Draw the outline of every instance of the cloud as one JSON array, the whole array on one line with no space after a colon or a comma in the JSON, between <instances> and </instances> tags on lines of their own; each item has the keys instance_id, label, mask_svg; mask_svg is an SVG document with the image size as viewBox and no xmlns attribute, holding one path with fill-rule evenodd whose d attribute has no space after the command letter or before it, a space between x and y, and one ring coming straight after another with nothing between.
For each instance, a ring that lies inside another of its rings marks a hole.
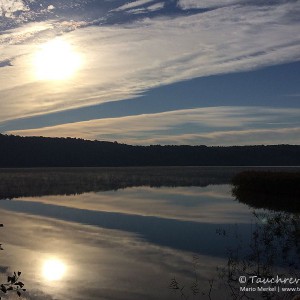
<instances>
[{"instance_id":1,"label":"cloud","mask_svg":"<svg viewBox=\"0 0 300 300\"><path fill-rule=\"evenodd\" d=\"M284 95L287 97L295 98L299 98L300 97L300 93L294 93L296 94L292 94Z\"/></svg>"},{"instance_id":2,"label":"cloud","mask_svg":"<svg viewBox=\"0 0 300 300\"><path fill-rule=\"evenodd\" d=\"M19 0L1 0L0 7L0 17L13 18L16 16L14 14L19 11L28 11L28 7L25 5L23 1Z\"/></svg>"},{"instance_id":3,"label":"cloud","mask_svg":"<svg viewBox=\"0 0 300 300\"><path fill-rule=\"evenodd\" d=\"M79 137L90 139L117 141L132 144L193 144L222 145L234 144L239 145L256 143L260 144L295 143L300 142L298 138L300 130L300 109L279 109L252 107L210 107L206 108L201 108L175 111L153 114L149 114L116 118L111 118L74 123L36 129L10 131L9 133L28 136L73 137Z\"/></svg>"},{"instance_id":4,"label":"cloud","mask_svg":"<svg viewBox=\"0 0 300 300\"><path fill-rule=\"evenodd\" d=\"M263 129L240 130L222 131L217 131L212 133L200 134L185 134L169 137L155 137L151 139L147 140L147 143L154 144L189 144L196 145L203 144L213 146L217 146L248 145L252 145L285 144L295 144L299 145L300 143L298 138L300 133L300 126L295 128L285 128Z\"/></svg>"},{"instance_id":5,"label":"cloud","mask_svg":"<svg viewBox=\"0 0 300 300\"><path fill-rule=\"evenodd\" d=\"M20 26L18 29L11 29L3 31L0 37L0 42L1 56L10 56L17 51L17 47L10 47L17 45L29 45L34 42L38 40L42 35L45 38L49 38L49 33L51 33L55 27L52 23L46 22L35 23L35 24L31 23L29 24ZM24 55L26 53L23 48ZM52 33L52 37L54 36Z\"/></svg>"},{"instance_id":6,"label":"cloud","mask_svg":"<svg viewBox=\"0 0 300 300\"><path fill-rule=\"evenodd\" d=\"M54 10L55 8L55 6L54 5L50 5L46 8L49 10Z\"/></svg>"},{"instance_id":7,"label":"cloud","mask_svg":"<svg viewBox=\"0 0 300 300\"><path fill-rule=\"evenodd\" d=\"M153 0L139 0L137 1L129 2L111 11L121 11L134 8L147 4L153 2Z\"/></svg>"},{"instance_id":8,"label":"cloud","mask_svg":"<svg viewBox=\"0 0 300 300\"><path fill-rule=\"evenodd\" d=\"M3 67L12 66L12 63L10 59L5 59L7 60L0 61L0 68Z\"/></svg>"},{"instance_id":9,"label":"cloud","mask_svg":"<svg viewBox=\"0 0 300 300\"><path fill-rule=\"evenodd\" d=\"M138 8L134 9L127 10L127 13L132 14L137 14L150 12L154 12L158 10L163 9L165 5L163 2L159 2L161 3L158 3L151 5L147 7Z\"/></svg>"},{"instance_id":10,"label":"cloud","mask_svg":"<svg viewBox=\"0 0 300 300\"><path fill-rule=\"evenodd\" d=\"M245 3L245 0L244 1L238 0L179 0L177 4L181 9L186 10L190 9L211 8L220 7L235 4L239 3L240 4Z\"/></svg>"},{"instance_id":11,"label":"cloud","mask_svg":"<svg viewBox=\"0 0 300 300\"><path fill-rule=\"evenodd\" d=\"M164 2L159 2L161 3L157 3L149 6L147 8L148 11L154 11L159 10L163 8L164 8L165 4Z\"/></svg>"},{"instance_id":12,"label":"cloud","mask_svg":"<svg viewBox=\"0 0 300 300\"><path fill-rule=\"evenodd\" d=\"M266 66L300 60L300 45L298 34L300 27L294 17L300 6L297 2L280 2L280 4L259 6L255 5L229 6L206 12L172 17L147 18L137 21L116 25L94 26L98 22L52 21L28 24L20 28L6 32L2 38L6 41L0 47L0 61L9 60L19 54L12 68L0 69L0 98L6 100L1 102L0 118L2 121L29 116L135 97L152 88L198 77L250 70ZM32 59L40 44L58 35L62 35L85 59L82 69L71 80L59 83L55 82L43 82L35 80ZM131 3L137 5L137 1Z\"/></svg>"}]
</instances>

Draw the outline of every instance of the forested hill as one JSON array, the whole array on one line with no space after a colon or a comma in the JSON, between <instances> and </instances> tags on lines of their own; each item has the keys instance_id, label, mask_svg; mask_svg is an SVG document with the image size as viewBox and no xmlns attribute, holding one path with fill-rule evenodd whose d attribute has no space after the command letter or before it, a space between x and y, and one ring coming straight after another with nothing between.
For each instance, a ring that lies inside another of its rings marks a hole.
<instances>
[{"instance_id":1,"label":"forested hill","mask_svg":"<svg viewBox=\"0 0 300 300\"><path fill-rule=\"evenodd\" d=\"M148 146L133 146L114 142L90 141L80 139L68 138L22 137L9 135L4 135L0 134L0 167L71 167L130 166L211 166L261 166L300 166L300 146L292 145L248 146L213 147L201 146L162 146L158 145Z\"/></svg>"}]
</instances>

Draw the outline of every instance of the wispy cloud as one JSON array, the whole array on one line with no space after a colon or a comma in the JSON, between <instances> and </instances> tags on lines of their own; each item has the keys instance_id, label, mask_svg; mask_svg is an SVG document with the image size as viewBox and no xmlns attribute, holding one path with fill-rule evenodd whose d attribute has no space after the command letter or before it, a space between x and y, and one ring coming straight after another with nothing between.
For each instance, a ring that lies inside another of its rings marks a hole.
<instances>
[{"instance_id":1,"label":"wispy cloud","mask_svg":"<svg viewBox=\"0 0 300 300\"><path fill-rule=\"evenodd\" d=\"M237 0L179 0L177 5L182 9L186 10L190 9L209 8L221 7L233 4L241 3L240 4L247 2L244 0L245 1Z\"/></svg>"},{"instance_id":2,"label":"wispy cloud","mask_svg":"<svg viewBox=\"0 0 300 300\"><path fill-rule=\"evenodd\" d=\"M147 10L150 11L154 11L164 8L165 4L164 2L160 2L155 4L154 4L147 7Z\"/></svg>"},{"instance_id":3,"label":"wispy cloud","mask_svg":"<svg viewBox=\"0 0 300 300\"><path fill-rule=\"evenodd\" d=\"M127 13L132 14L138 14L143 13L154 12L159 10L163 8L164 8L165 4L164 2L160 2L146 7L139 8L127 10Z\"/></svg>"},{"instance_id":4,"label":"wispy cloud","mask_svg":"<svg viewBox=\"0 0 300 300\"><path fill-rule=\"evenodd\" d=\"M114 11L121 11L134 8L139 7L143 5L148 4L154 1L152 0L137 0L139 1L135 1L129 2L113 10Z\"/></svg>"},{"instance_id":5,"label":"wispy cloud","mask_svg":"<svg viewBox=\"0 0 300 300\"><path fill-rule=\"evenodd\" d=\"M265 143L270 144L287 142L300 143L299 139L300 127L300 109L279 109L252 107L211 107L207 108L202 108L167 112L163 113L141 115L118 118L113 118L88 121L29 130L13 131L9 133L24 135L50 136L53 137L59 136L66 137L81 137L93 140L117 140L121 142L135 144L201 144L216 145Z\"/></svg>"},{"instance_id":6,"label":"wispy cloud","mask_svg":"<svg viewBox=\"0 0 300 300\"><path fill-rule=\"evenodd\" d=\"M175 136L167 137L154 137L147 140L141 141L149 144L187 144L196 145L203 144L207 145L216 146L223 145L221 146L242 145L252 145L285 144L300 144L299 138L300 132L300 127L296 127L294 128L284 128L262 129L240 130L221 131L217 131L212 133L200 134L184 134Z\"/></svg>"},{"instance_id":7,"label":"wispy cloud","mask_svg":"<svg viewBox=\"0 0 300 300\"><path fill-rule=\"evenodd\" d=\"M202 13L172 17L147 18L119 25L95 26L95 21L68 22L52 21L30 24L5 33L5 43L0 46L0 61L6 61L18 55L13 67L0 70L0 98L6 100L1 105L0 119L3 121L20 117L34 115L134 97L151 88L197 77L255 69L259 67L300 60L299 23L295 21L295 15L300 6L298 2L280 2L276 5L254 5L228 6ZM61 34L86 58L83 67L73 79L63 83L39 82L33 78L32 58L41 43ZM136 1L126 4L127 9L150 3L150 1Z\"/></svg>"},{"instance_id":8,"label":"wispy cloud","mask_svg":"<svg viewBox=\"0 0 300 300\"><path fill-rule=\"evenodd\" d=\"M300 97L300 93L295 93L297 94L292 94L284 95L287 97L295 98L299 98Z\"/></svg>"}]
</instances>

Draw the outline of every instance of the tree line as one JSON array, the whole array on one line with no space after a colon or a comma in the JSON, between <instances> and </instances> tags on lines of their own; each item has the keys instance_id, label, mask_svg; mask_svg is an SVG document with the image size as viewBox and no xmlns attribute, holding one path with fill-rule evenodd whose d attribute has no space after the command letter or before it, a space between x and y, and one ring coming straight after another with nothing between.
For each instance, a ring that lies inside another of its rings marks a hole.
<instances>
[{"instance_id":1,"label":"tree line","mask_svg":"<svg viewBox=\"0 0 300 300\"><path fill-rule=\"evenodd\" d=\"M228 146L209 146L201 145L197 146L183 145L172 145L164 146L160 145L140 146L136 146L104 141L93 141L74 138L23 137L11 135L6 135L0 134L0 167L90 167L133 166L300 166L300 145L278 145Z\"/></svg>"}]
</instances>

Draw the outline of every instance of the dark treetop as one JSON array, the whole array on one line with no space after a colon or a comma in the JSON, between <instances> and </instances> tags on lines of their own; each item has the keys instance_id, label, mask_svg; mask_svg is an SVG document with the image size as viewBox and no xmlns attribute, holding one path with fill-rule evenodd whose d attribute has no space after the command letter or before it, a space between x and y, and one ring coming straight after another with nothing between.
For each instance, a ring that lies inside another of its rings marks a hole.
<instances>
[{"instance_id":1,"label":"dark treetop","mask_svg":"<svg viewBox=\"0 0 300 300\"><path fill-rule=\"evenodd\" d=\"M221 147L193 146L184 145L178 146L162 146L158 145L144 146L133 146L114 142L96 141L90 141L81 139L69 138L22 137L9 135L4 135L0 134L0 167L90 167L113 166L300 166L300 145L239 146Z\"/></svg>"}]
</instances>

